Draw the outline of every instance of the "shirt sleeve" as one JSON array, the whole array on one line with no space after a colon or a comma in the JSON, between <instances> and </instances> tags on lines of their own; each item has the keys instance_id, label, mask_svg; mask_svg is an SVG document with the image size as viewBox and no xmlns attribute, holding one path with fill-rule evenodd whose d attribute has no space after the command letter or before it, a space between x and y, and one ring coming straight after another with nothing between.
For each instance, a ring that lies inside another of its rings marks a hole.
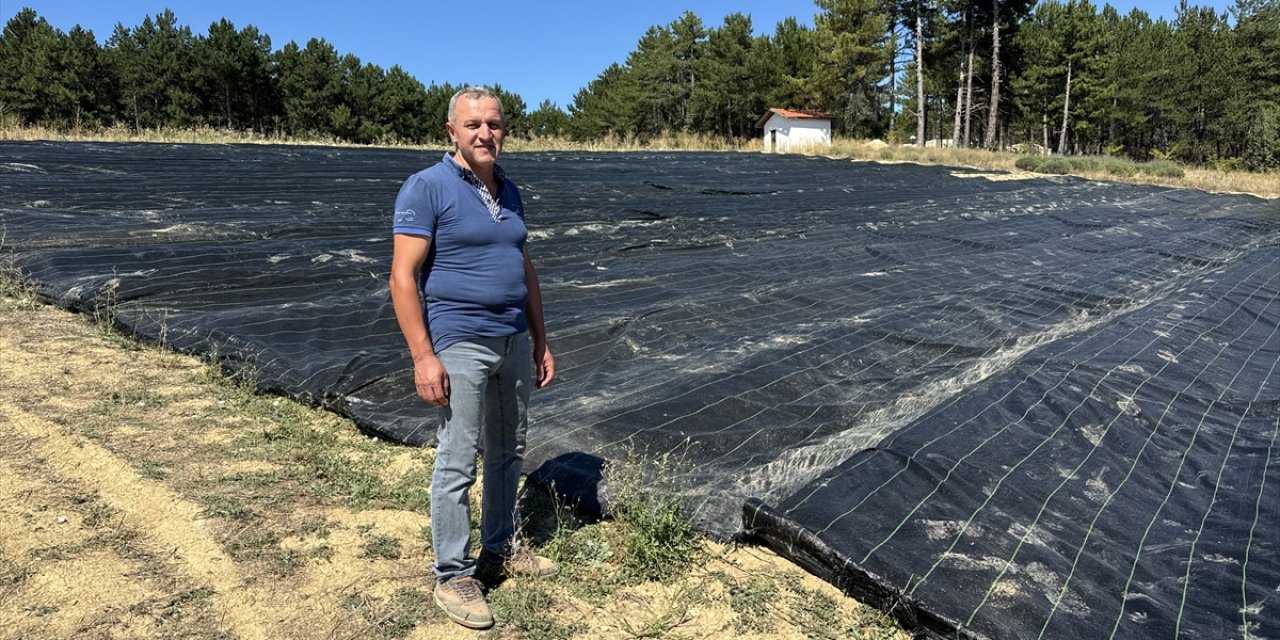
<instances>
[{"instance_id":1,"label":"shirt sleeve","mask_svg":"<svg viewBox=\"0 0 1280 640\"><path fill-rule=\"evenodd\" d=\"M415 174L408 179L401 188L396 199L393 223L393 233L401 233L434 237L438 213L433 191L428 181Z\"/></svg>"}]
</instances>

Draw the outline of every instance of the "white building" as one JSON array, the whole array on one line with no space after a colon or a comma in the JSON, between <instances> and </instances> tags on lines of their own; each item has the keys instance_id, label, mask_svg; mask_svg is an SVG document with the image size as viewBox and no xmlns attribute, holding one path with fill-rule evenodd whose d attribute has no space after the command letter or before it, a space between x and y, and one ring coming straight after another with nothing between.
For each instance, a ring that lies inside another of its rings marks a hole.
<instances>
[{"instance_id":1,"label":"white building","mask_svg":"<svg viewBox=\"0 0 1280 640\"><path fill-rule=\"evenodd\" d=\"M763 130L763 144L765 152L784 152L806 147L828 146L832 143L831 130L832 115L824 112L808 110L794 111L776 108L772 108L757 121L756 128Z\"/></svg>"}]
</instances>

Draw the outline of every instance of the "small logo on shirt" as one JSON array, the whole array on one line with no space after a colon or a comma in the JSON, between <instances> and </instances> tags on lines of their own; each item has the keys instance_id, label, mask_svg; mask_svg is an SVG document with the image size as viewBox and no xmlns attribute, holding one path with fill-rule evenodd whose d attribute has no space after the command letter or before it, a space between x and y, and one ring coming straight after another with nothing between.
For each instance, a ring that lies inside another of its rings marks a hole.
<instances>
[{"instance_id":1,"label":"small logo on shirt","mask_svg":"<svg viewBox=\"0 0 1280 640\"><path fill-rule=\"evenodd\" d=\"M396 224L408 222L412 222L416 217L415 211L411 210L404 211L396 211L394 215L394 221Z\"/></svg>"}]
</instances>

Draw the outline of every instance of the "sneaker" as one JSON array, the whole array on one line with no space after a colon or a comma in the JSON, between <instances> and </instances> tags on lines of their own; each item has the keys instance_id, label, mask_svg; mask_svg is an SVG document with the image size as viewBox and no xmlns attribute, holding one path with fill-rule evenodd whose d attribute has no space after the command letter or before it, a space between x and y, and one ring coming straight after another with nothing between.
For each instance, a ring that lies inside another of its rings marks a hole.
<instances>
[{"instance_id":1,"label":"sneaker","mask_svg":"<svg viewBox=\"0 0 1280 640\"><path fill-rule=\"evenodd\" d=\"M494 626L494 619L483 593L484 584L469 576L461 576L439 584L434 588L434 598L437 605L441 607L450 619L463 626L473 629L486 629Z\"/></svg>"},{"instance_id":2,"label":"sneaker","mask_svg":"<svg viewBox=\"0 0 1280 640\"><path fill-rule=\"evenodd\" d=\"M536 554L526 549L521 549L506 557L484 549L478 560L478 572L487 572L486 574L499 574L503 577L511 577L515 576L541 578L551 577L559 574L559 567L555 562L548 558Z\"/></svg>"},{"instance_id":3,"label":"sneaker","mask_svg":"<svg viewBox=\"0 0 1280 640\"><path fill-rule=\"evenodd\" d=\"M520 551L506 559L503 565L507 576L520 576L540 578L552 577L558 575L560 570L557 564L550 559L536 554L530 551Z\"/></svg>"}]
</instances>

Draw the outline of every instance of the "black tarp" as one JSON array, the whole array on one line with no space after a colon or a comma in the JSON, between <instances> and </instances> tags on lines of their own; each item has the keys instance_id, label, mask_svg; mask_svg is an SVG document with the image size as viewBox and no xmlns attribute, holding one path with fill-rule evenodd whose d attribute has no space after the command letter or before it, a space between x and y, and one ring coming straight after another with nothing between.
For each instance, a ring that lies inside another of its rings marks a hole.
<instances>
[{"instance_id":1,"label":"black tarp","mask_svg":"<svg viewBox=\"0 0 1280 640\"><path fill-rule=\"evenodd\" d=\"M964 169L752 154L575 153L506 154L502 164L523 189L560 379L535 396L528 470L591 503L601 463L627 456L674 457L697 525L716 537L751 533L842 587L936 634L994 638L1280 637L1280 373L1280 205L1253 197L1056 178L1014 180ZM84 311L110 303L119 322L140 335L256 373L261 387L323 404L392 439L429 444L435 420L413 394L408 358L391 313L387 289L390 209L401 181L442 152L273 146L2 143L0 147L0 224L15 263L60 306Z\"/></svg>"}]
</instances>

